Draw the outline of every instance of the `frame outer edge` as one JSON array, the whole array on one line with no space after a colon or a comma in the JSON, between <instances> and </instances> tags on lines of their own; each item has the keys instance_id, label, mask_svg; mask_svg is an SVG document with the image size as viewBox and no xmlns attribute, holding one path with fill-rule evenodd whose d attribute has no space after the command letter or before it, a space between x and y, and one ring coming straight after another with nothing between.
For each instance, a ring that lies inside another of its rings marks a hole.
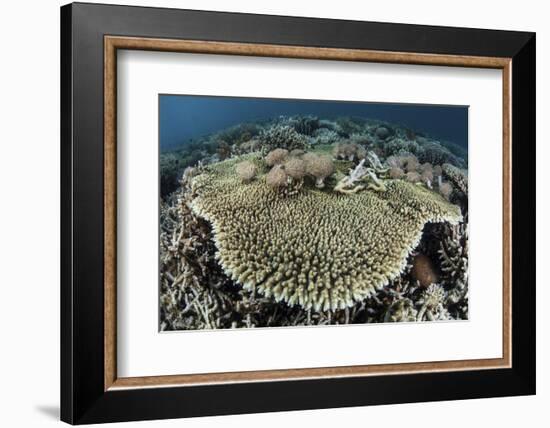
<instances>
[{"instance_id":1,"label":"frame outer edge","mask_svg":"<svg viewBox=\"0 0 550 428\"><path fill-rule=\"evenodd\" d=\"M97 153L87 146L101 138L95 129L102 121L98 116L99 89L97 70L99 36L110 34L130 35L150 33L167 38L199 38L206 33L205 39L255 43L273 40L275 44L289 37L292 44L313 39L319 26L308 18L261 17L261 22L268 24L262 33L253 32L255 15L222 13L86 4L77 4L62 7L61 113L62 259L61 263L62 299L61 311L62 327L61 347L62 419L70 423L83 423L120 421L319 408L531 394L535 391L535 361L534 312L523 315L534 307L534 262L523 260L534 255L534 224L522 227L514 235L513 259L520 258L522 268L531 269L519 276L518 269L514 269L514 338L523 332L522 342L514 340L513 368L486 374L487 383L472 391L464 386L480 380L478 372L449 373L401 376L381 382L376 376L367 385L355 378L333 380L330 384L330 391L338 390L340 394L315 396L329 387L328 381L297 381L291 389L275 381L251 386L172 388L151 390L103 392L104 378L96 355L105 351L103 337L100 348L97 330L103 327L103 315L91 312L104 298L89 293L98 276L90 272L93 281L82 275L82 265L73 263L72 256L80 255L82 232L89 240L90 234L74 221L82 219L82 193L95 198L96 185L87 185L81 180L96 169ZM420 50L436 53L448 50L462 54L466 52L492 52L501 57L513 56L513 111L523 117L513 117L513 135L517 137L518 126L527 133L522 142L523 152L529 152L534 141L534 102L535 96L534 37L531 33L415 26L415 32L453 34L453 44L447 39L441 43L433 36ZM525 191L524 185L534 184L534 170L528 161L534 159L534 153L523 153L512 145L513 164L523 173L527 172L525 180L518 180L518 173L514 177L514 202L524 202L535 193L532 188L522 198L516 193ZM351 41L357 29L366 26L410 32L407 25L349 21L354 31L334 36L324 35L318 43L343 48L366 44ZM410 399L409 388L427 381L443 387L452 383L456 388L419 391ZM293 31L299 23L307 24L303 31L280 35L272 31L275 22L288 24ZM522 209L521 220L531 222L534 199ZM384 50L378 43L399 46L400 37L392 37L390 41L373 41L376 50ZM371 389L377 385L388 391L383 400L371 395ZM81 150L91 154L90 167L81 173L77 167L85 166ZM333 30L345 23L329 20L315 20ZM205 29L200 25L209 18L225 26ZM476 34L486 36L492 43L471 42ZM92 246L85 252L96 256L97 239L90 239ZM245 405L235 395L240 393L253 399ZM274 403L265 403L265 394L274 396ZM518 99L516 91L527 90L528 94ZM212 407L210 399L226 398ZM92 105L84 109L80 104L84 100ZM226 25L233 20L246 26ZM91 226L95 232L100 227L93 220ZM190 24L183 28L173 22ZM513 225L519 220L513 212ZM515 303L522 293L521 305ZM73 119L75 106L78 115ZM531 48L525 49L532 39Z\"/></svg>"},{"instance_id":2,"label":"frame outer edge","mask_svg":"<svg viewBox=\"0 0 550 428\"><path fill-rule=\"evenodd\" d=\"M61 253L60 268L61 284L60 321L61 325L60 346L60 420L69 423L74 423L74 408L73 321L73 279L72 275L73 251L72 243L73 235L73 224L72 198L73 186L72 175L73 171L72 152L73 145L72 138L73 131L72 120L73 98L73 83L72 66L73 62L72 5L61 6L60 13L61 30L60 35L60 128L61 132L60 151L61 157L60 161L61 169L60 180L61 190L60 207Z\"/></svg>"},{"instance_id":3,"label":"frame outer edge","mask_svg":"<svg viewBox=\"0 0 550 428\"><path fill-rule=\"evenodd\" d=\"M513 341L513 369L523 394L536 394L536 388L536 33L531 33L528 40L512 59L512 111L516 114L512 115L512 168L515 172L521 167L521 173L514 173L512 184L512 206L522 207L512 211L512 237L514 244L512 248L512 257L514 265L512 271L513 313L512 317Z\"/></svg>"}]
</instances>

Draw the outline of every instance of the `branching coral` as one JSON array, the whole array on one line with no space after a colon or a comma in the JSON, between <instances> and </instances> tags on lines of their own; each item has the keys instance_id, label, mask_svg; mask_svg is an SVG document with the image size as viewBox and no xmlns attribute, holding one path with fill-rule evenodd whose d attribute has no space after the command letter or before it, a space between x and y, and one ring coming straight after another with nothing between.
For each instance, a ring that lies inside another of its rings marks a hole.
<instances>
[{"instance_id":1,"label":"branching coral","mask_svg":"<svg viewBox=\"0 0 550 428\"><path fill-rule=\"evenodd\" d=\"M425 290L421 299L417 303L422 305L417 314L417 321L430 320L428 321L445 320L450 318L448 313L444 306L446 298L445 290L439 284L432 284Z\"/></svg>"},{"instance_id":2,"label":"branching coral","mask_svg":"<svg viewBox=\"0 0 550 428\"><path fill-rule=\"evenodd\" d=\"M467 172L450 164L447 163L442 165L442 171L445 177L447 177L453 184L457 188L465 195L468 196L468 179Z\"/></svg>"},{"instance_id":3,"label":"branching coral","mask_svg":"<svg viewBox=\"0 0 550 428\"><path fill-rule=\"evenodd\" d=\"M193 213L190 208L191 193L188 186L192 176L198 171L195 169L186 169L182 179L182 189L177 200L173 197L171 203L162 203L160 213L160 262L161 266L160 285L161 290L160 303L161 330L173 330L194 328L220 328L223 324L223 311L225 305L218 297L217 289L230 282L215 260L215 247L212 240L211 229L207 222Z\"/></svg>"},{"instance_id":4,"label":"branching coral","mask_svg":"<svg viewBox=\"0 0 550 428\"><path fill-rule=\"evenodd\" d=\"M416 321L418 312L415 307L413 301L407 298L403 298L396 301L388 307L384 316L383 322L412 322Z\"/></svg>"},{"instance_id":5,"label":"branching coral","mask_svg":"<svg viewBox=\"0 0 550 428\"><path fill-rule=\"evenodd\" d=\"M417 244L426 223L447 221L455 224L462 218L457 206L451 205L434 192L397 180L388 182L386 193L361 192L344 198L335 193L312 189L289 198L281 198L267 186L263 180L257 180L246 186L239 185L238 178L233 171L234 160L230 160L211 166L193 180L193 190L198 194L191 204L195 213L211 222L218 251L217 257L226 274L247 289L289 304L317 310L343 309L374 295L377 290L399 275L406 263L407 256Z\"/></svg>"},{"instance_id":6,"label":"branching coral","mask_svg":"<svg viewBox=\"0 0 550 428\"><path fill-rule=\"evenodd\" d=\"M320 126L318 118L313 116L297 116L295 117L289 118L288 123L289 125L294 127L294 128L298 133L311 136Z\"/></svg>"},{"instance_id":7,"label":"branching coral","mask_svg":"<svg viewBox=\"0 0 550 428\"><path fill-rule=\"evenodd\" d=\"M324 145L333 144L339 141L341 138L338 133L331 129L325 128L318 128L313 134L312 139L314 144L319 145Z\"/></svg>"},{"instance_id":8,"label":"branching coral","mask_svg":"<svg viewBox=\"0 0 550 428\"><path fill-rule=\"evenodd\" d=\"M445 236L444 240L440 243L439 255L441 264L442 278L442 283L450 290L448 296L449 302L456 306L459 318L467 319L468 314L468 227L464 222L456 225L448 227L448 232Z\"/></svg>"},{"instance_id":9,"label":"branching coral","mask_svg":"<svg viewBox=\"0 0 550 428\"><path fill-rule=\"evenodd\" d=\"M449 163L458 166L463 166L463 161L448 150L448 149L437 142L433 141L428 141L420 146L420 151L416 154L421 162L428 162L432 164L438 164Z\"/></svg>"},{"instance_id":10,"label":"branching coral","mask_svg":"<svg viewBox=\"0 0 550 428\"><path fill-rule=\"evenodd\" d=\"M308 141L307 137L297 132L293 127L289 126L274 125L266 130L263 130L257 138L263 150L267 152L277 148L288 149L286 150L301 149L305 149L308 145Z\"/></svg>"}]
</instances>

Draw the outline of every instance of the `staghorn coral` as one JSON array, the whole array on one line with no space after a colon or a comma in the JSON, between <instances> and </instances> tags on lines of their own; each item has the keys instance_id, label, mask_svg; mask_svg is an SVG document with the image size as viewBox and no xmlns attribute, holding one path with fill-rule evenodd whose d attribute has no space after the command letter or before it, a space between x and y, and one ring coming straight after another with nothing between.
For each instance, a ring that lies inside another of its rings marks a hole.
<instances>
[{"instance_id":1,"label":"staghorn coral","mask_svg":"<svg viewBox=\"0 0 550 428\"><path fill-rule=\"evenodd\" d=\"M235 160L230 160L210 166L192 181L192 188L196 195L191 204L194 213L212 223L217 250L217 257L226 274L246 290L308 309L323 310L342 310L375 295L376 291L398 276L406 265L407 256L419 242L425 223L447 221L454 224L462 219L458 207L448 203L434 192L397 180L388 181L386 192L380 193L365 191L344 198L335 193L311 189L289 198L281 198L268 187L263 180L257 180L246 186L239 186L238 179L232 171Z\"/></svg>"},{"instance_id":2,"label":"staghorn coral","mask_svg":"<svg viewBox=\"0 0 550 428\"><path fill-rule=\"evenodd\" d=\"M294 128L290 126L275 125L262 131L257 138L263 150L267 152L277 148L280 148L288 150L299 149L306 149L308 146L308 138L305 136L297 132Z\"/></svg>"},{"instance_id":3,"label":"staghorn coral","mask_svg":"<svg viewBox=\"0 0 550 428\"><path fill-rule=\"evenodd\" d=\"M272 166L284 163L285 162L287 158L289 153L288 150L280 148L276 148L268 153L265 158L265 161L268 166Z\"/></svg>"},{"instance_id":4,"label":"staghorn coral","mask_svg":"<svg viewBox=\"0 0 550 428\"><path fill-rule=\"evenodd\" d=\"M242 161L236 165L235 169L237 174L241 179L244 183L250 182L256 175L258 170L257 166L253 163L249 161Z\"/></svg>"}]
</instances>

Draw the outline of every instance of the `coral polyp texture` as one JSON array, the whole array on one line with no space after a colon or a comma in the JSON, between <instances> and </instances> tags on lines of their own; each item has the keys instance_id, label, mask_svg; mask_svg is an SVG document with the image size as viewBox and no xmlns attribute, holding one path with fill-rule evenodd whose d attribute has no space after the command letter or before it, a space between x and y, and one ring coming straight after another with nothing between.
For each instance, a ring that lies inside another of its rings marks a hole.
<instances>
[{"instance_id":1,"label":"coral polyp texture","mask_svg":"<svg viewBox=\"0 0 550 428\"><path fill-rule=\"evenodd\" d=\"M373 295L403 271L408 256L418 243L426 223L441 222L456 224L461 220L460 208L449 203L436 193L400 180L387 180L385 193L367 191L345 196L311 187L291 197L279 197L262 178L245 186L240 185L240 179L234 172L234 164L243 160L229 160L212 165L192 180L192 188L196 195L191 205L194 212L211 223L218 252L216 256L225 273L246 289L258 292L267 297L273 296L275 300L316 310L344 309ZM251 157L247 162L259 162L258 158Z\"/></svg>"}]
</instances>

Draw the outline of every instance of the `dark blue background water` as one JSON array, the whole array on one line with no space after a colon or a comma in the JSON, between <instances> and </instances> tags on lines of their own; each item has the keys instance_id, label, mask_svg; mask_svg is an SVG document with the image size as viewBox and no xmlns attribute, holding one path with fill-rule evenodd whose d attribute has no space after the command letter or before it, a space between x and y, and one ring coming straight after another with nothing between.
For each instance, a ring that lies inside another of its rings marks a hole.
<instances>
[{"instance_id":1,"label":"dark blue background water","mask_svg":"<svg viewBox=\"0 0 550 428\"><path fill-rule=\"evenodd\" d=\"M426 133L436 138L453 142L467 148L468 122L468 108L464 106L451 106L408 104L368 103L329 101L276 99L221 97L176 95L161 95L159 100L160 116L160 140L161 150L168 150L184 144L190 140L239 123L273 118L282 115L288 116L297 115L312 115L327 119L333 119L339 116L355 116L381 120L405 126L417 131Z\"/></svg>"}]
</instances>

